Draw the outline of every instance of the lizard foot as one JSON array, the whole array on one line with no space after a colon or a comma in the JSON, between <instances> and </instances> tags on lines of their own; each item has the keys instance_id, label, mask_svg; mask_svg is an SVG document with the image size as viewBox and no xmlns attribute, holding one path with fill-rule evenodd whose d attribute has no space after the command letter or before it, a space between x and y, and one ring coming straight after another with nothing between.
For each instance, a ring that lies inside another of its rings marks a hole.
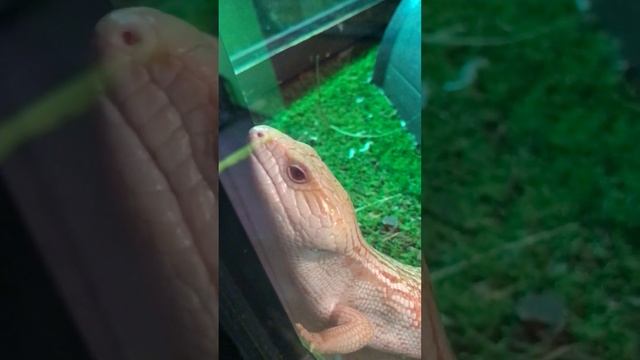
<instances>
[{"instance_id":1,"label":"lizard foot","mask_svg":"<svg viewBox=\"0 0 640 360\"><path fill-rule=\"evenodd\" d=\"M318 332L311 332L298 323L295 324L296 329L301 337L308 343L311 351L317 351L322 353L335 354L344 354L353 352L359 350L368 344L373 337L374 333L374 328L370 321L361 313L357 310L346 306L339 306L334 311L332 318L337 324L334 326Z\"/></svg>"}]
</instances>

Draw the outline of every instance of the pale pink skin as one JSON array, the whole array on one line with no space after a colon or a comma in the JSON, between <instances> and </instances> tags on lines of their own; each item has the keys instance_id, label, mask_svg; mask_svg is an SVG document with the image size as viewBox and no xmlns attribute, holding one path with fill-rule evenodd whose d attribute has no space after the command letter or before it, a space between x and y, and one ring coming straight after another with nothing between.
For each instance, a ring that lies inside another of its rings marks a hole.
<instances>
[{"instance_id":1,"label":"pale pink skin","mask_svg":"<svg viewBox=\"0 0 640 360\"><path fill-rule=\"evenodd\" d=\"M436 308L427 267L424 261L421 269L403 265L377 252L363 240L350 198L335 177L312 148L268 126L258 125L249 130L249 141L252 147L250 162L258 196L254 205L263 204L264 212L273 228L263 231L269 233L264 237L280 247L272 246L261 261L275 273L279 271L276 280L290 284L281 284L279 294L299 334L314 349L322 353L340 353L344 359L388 359L419 358L430 360L454 360ZM316 319L308 318L308 313L317 315ZM421 287L423 278L427 286Z\"/></svg>"},{"instance_id":2,"label":"pale pink skin","mask_svg":"<svg viewBox=\"0 0 640 360\"><path fill-rule=\"evenodd\" d=\"M280 266L289 277L280 276L276 281L289 281L292 289L287 292L281 291L280 296L289 312L299 334L317 351L328 354L338 353L363 357L354 352L366 351L369 359L421 358L421 280L420 269L404 265L377 252L365 242L359 229L351 201L347 193L313 149L268 126L260 125L252 128L249 133L249 140L252 146L251 163L256 187L260 195L256 201L264 204L265 214L274 226L271 242L281 244L281 253L269 252L263 262L272 267ZM305 312L317 315L317 320L305 318ZM437 321L437 313L431 312L430 316ZM434 343L427 338L428 345ZM433 301L428 293L428 301ZM437 359L448 359L444 356Z\"/></svg>"},{"instance_id":3,"label":"pale pink skin","mask_svg":"<svg viewBox=\"0 0 640 360\"><path fill-rule=\"evenodd\" d=\"M171 352L179 359L216 359L218 350L218 271L217 130L218 126L217 41L182 21L153 9L133 8L114 11L103 18L96 26L98 48L103 64L108 71L107 81L103 85L106 93L100 99L102 114L101 130L104 136L105 153L118 197L113 200L120 203L138 242L148 256L147 261L163 292L161 301L167 306L171 323L165 325L171 329Z\"/></svg>"}]
</instances>

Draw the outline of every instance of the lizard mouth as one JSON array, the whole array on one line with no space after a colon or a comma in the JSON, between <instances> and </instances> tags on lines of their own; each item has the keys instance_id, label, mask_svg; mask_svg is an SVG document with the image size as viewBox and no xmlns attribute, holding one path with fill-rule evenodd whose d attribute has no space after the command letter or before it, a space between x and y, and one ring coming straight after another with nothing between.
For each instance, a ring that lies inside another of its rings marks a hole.
<instances>
[{"instance_id":1,"label":"lizard mouth","mask_svg":"<svg viewBox=\"0 0 640 360\"><path fill-rule=\"evenodd\" d=\"M279 184L283 182L282 176L279 170L279 158L287 155L284 147L276 140L279 134L276 130L265 125L258 125L250 129L248 136L251 149L251 159L254 168L258 168L255 175L260 183L268 178L269 181L274 188Z\"/></svg>"},{"instance_id":2,"label":"lizard mouth","mask_svg":"<svg viewBox=\"0 0 640 360\"><path fill-rule=\"evenodd\" d=\"M293 231L296 223L292 210L295 205L294 194L295 189L292 189L284 177L281 167L283 159L287 157L287 146L281 142L288 136L266 125L258 125L251 129L248 136L251 149L250 158L252 170L252 176L259 192L260 197L271 216L275 216L277 221L282 222L284 226L282 230L287 229L285 233ZM287 236L283 232L282 236Z\"/></svg>"},{"instance_id":3,"label":"lizard mouth","mask_svg":"<svg viewBox=\"0 0 640 360\"><path fill-rule=\"evenodd\" d=\"M279 165L275 155L264 143L260 143L256 144L252 142L252 150L250 157L253 178L266 202L271 205L275 203L284 204L285 200L283 197L282 190L278 188L278 184L284 185L284 182L277 170Z\"/></svg>"}]
</instances>

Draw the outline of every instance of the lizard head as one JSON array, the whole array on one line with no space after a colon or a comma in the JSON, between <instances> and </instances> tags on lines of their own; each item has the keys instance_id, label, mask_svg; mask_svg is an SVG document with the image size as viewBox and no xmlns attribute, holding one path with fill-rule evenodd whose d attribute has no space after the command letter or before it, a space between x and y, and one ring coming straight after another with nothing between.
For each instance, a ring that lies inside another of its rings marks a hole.
<instances>
[{"instance_id":1,"label":"lizard head","mask_svg":"<svg viewBox=\"0 0 640 360\"><path fill-rule=\"evenodd\" d=\"M271 218L276 224L281 240L296 246L338 252L348 252L350 247L346 239L351 239L357 229L354 210L349 196L313 148L290 137L273 128L263 125L252 127L249 133L249 141L252 148L251 157L252 172L259 192L266 205Z\"/></svg>"}]
</instances>

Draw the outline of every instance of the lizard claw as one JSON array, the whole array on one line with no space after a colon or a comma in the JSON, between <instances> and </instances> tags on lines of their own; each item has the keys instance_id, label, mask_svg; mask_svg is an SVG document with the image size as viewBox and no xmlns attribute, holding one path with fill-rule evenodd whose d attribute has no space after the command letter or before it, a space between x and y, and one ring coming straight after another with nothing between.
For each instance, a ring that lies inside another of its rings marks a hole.
<instances>
[{"instance_id":1,"label":"lizard claw","mask_svg":"<svg viewBox=\"0 0 640 360\"><path fill-rule=\"evenodd\" d=\"M345 306L337 306L332 316L332 320L336 325L325 329L319 332L311 332L304 328L300 323L296 323L295 326L301 338L307 342L310 349L325 354L345 354L357 351L368 345L373 338L374 334L374 326L364 315L355 309Z\"/></svg>"},{"instance_id":2,"label":"lizard claw","mask_svg":"<svg viewBox=\"0 0 640 360\"><path fill-rule=\"evenodd\" d=\"M319 339L319 335L315 333L313 333L304 328L304 326L299 323L295 323L295 327L300 336L308 343L309 349L313 353L317 347L317 346Z\"/></svg>"}]
</instances>

